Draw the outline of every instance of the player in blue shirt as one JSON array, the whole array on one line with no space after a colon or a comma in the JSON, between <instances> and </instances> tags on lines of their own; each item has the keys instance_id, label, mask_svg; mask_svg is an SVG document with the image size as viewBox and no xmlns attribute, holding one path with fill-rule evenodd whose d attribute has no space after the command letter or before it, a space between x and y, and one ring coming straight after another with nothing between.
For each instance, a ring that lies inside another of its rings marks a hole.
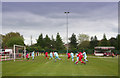
<instances>
[{"instance_id":1,"label":"player in blue shirt","mask_svg":"<svg viewBox=\"0 0 120 78\"><path fill-rule=\"evenodd\" d=\"M52 52L50 52L50 60L51 58L54 59L53 56Z\"/></svg>"},{"instance_id":2,"label":"player in blue shirt","mask_svg":"<svg viewBox=\"0 0 120 78\"><path fill-rule=\"evenodd\" d=\"M32 53L32 60L34 60L34 50Z\"/></svg>"},{"instance_id":3,"label":"player in blue shirt","mask_svg":"<svg viewBox=\"0 0 120 78\"><path fill-rule=\"evenodd\" d=\"M77 52L76 55L76 60L75 64L78 64L79 58L79 52Z\"/></svg>"},{"instance_id":4,"label":"player in blue shirt","mask_svg":"<svg viewBox=\"0 0 120 78\"><path fill-rule=\"evenodd\" d=\"M72 52L71 50L71 55L70 53L72 61L74 61L74 54Z\"/></svg>"},{"instance_id":5,"label":"player in blue shirt","mask_svg":"<svg viewBox=\"0 0 120 78\"><path fill-rule=\"evenodd\" d=\"M77 58L78 53L74 54L76 55Z\"/></svg>"},{"instance_id":6,"label":"player in blue shirt","mask_svg":"<svg viewBox=\"0 0 120 78\"><path fill-rule=\"evenodd\" d=\"M59 58L59 56L57 52L54 53L55 59L55 63L56 61L56 59L61 60L61 58Z\"/></svg>"},{"instance_id":7,"label":"player in blue shirt","mask_svg":"<svg viewBox=\"0 0 120 78\"><path fill-rule=\"evenodd\" d=\"M83 51L84 61L86 62L87 61L88 62L86 53L87 52Z\"/></svg>"}]
</instances>

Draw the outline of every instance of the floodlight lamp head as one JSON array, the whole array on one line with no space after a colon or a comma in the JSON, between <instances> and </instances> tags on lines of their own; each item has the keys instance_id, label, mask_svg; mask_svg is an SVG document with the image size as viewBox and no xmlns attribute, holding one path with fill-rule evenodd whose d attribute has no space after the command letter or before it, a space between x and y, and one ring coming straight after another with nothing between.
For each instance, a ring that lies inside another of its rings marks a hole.
<instances>
[{"instance_id":1,"label":"floodlight lamp head","mask_svg":"<svg viewBox=\"0 0 120 78\"><path fill-rule=\"evenodd\" d=\"M69 12L63 12L66 13L71 13Z\"/></svg>"}]
</instances>

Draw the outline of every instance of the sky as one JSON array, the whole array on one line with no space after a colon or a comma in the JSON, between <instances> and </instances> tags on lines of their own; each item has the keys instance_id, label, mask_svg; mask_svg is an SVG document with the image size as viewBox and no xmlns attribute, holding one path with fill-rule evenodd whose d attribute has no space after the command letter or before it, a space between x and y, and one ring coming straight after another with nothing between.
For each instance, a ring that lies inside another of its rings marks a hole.
<instances>
[{"instance_id":1,"label":"sky","mask_svg":"<svg viewBox=\"0 0 120 78\"><path fill-rule=\"evenodd\" d=\"M119 2L119 0L0 0L3 2L29 2L27 1L32 2Z\"/></svg>"},{"instance_id":2,"label":"sky","mask_svg":"<svg viewBox=\"0 0 120 78\"><path fill-rule=\"evenodd\" d=\"M116 2L3 2L2 5L2 34L6 34L10 32L18 32L23 36L25 40L25 44L30 44L30 37L32 36L33 43L36 43L36 41L41 33L45 36L47 33L51 39L52 34L53 35L55 39L57 33L59 32L64 42L66 42L66 14L64 14L65 11L69 11L70 12L68 16L68 34L70 38L73 32L74 33L75 33L78 38L78 34L86 34L90 36L97 36L99 40L103 38L103 34L105 33L107 37L107 39L110 39L112 37L116 37L118 33L118 3Z\"/></svg>"},{"instance_id":3,"label":"sky","mask_svg":"<svg viewBox=\"0 0 120 78\"><path fill-rule=\"evenodd\" d=\"M2 19L2 3L0 1L0 19ZM2 33L2 20L0 20L0 33Z\"/></svg>"}]
</instances>

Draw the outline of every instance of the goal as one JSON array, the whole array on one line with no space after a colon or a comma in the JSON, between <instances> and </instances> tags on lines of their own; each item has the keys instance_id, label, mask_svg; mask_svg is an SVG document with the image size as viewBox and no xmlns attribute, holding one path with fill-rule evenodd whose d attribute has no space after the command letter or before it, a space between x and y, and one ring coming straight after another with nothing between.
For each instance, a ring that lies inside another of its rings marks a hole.
<instances>
[{"instance_id":1,"label":"goal","mask_svg":"<svg viewBox=\"0 0 120 78\"><path fill-rule=\"evenodd\" d=\"M23 58L21 57L25 58L26 52L26 47L24 46L18 45L14 45L13 48L14 58L14 62L16 59Z\"/></svg>"}]
</instances>

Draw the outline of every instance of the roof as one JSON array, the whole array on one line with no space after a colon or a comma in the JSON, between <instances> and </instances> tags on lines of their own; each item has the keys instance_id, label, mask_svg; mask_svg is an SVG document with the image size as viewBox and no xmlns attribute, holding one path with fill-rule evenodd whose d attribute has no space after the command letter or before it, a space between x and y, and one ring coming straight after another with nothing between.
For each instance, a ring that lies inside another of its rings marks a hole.
<instances>
[{"instance_id":1,"label":"roof","mask_svg":"<svg viewBox=\"0 0 120 78\"><path fill-rule=\"evenodd\" d=\"M95 49L115 49L115 47L95 47Z\"/></svg>"}]
</instances>

